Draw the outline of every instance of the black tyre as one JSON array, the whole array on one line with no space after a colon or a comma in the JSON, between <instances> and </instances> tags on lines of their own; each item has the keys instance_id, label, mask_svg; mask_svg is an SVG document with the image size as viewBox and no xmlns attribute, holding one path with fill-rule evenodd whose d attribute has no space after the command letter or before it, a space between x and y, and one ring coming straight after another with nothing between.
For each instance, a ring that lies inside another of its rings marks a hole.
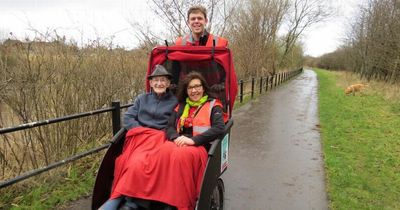
<instances>
[{"instance_id":1,"label":"black tyre","mask_svg":"<svg viewBox=\"0 0 400 210\"><path fill-rule=\"evenodd\" d=\"M213 192L210 199L210 209L213 210L223 210L224 204L224 185L223 180L219 178L217 181L217 184L213 191Z\"/></svg>"}]
</instances>

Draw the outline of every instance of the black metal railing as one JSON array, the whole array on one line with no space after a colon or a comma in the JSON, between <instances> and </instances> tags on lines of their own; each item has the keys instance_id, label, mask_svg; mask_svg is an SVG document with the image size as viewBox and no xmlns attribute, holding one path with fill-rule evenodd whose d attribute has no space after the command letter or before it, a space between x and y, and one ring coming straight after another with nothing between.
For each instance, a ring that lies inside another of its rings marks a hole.
<instances>
[{"instance_id":1,"label":"black metal railing","mask_svg":"<svg viewBox=\"0 0 400 210\"><path fill-rule=\"evenodd\" d=\"M271 76L261 77L258 79L259 94L262 94L264 88L265 92L266 92L270 90L288 80L289 80L303 71L302 67L300 69L292 71L285 72L281 72ZM246 80L239 80L239 93L237 97L239 98L239 102L242 103L244 99L245 96L250 94L250 98L253 99L255 94L255 89L257 81L254 77L253 78ZM246 83L250 84L250 88L246 88L245 85Z\"/></svg>"},{"instance_id":2,"label":"black metal railing","mask_svg":"<svg viewBox=\"0 0 400 210\"><path fill-rule=\"evenodd\" d=\"M112 122L112 129L114 136L120 130L121 126L121 117L120 113L122 108L126 108L134 104L128 104L121 106L119 101L114 101L111 103L111 107L72 115L46 120L28 123L13 127L5 128L0 128L0 134L4 134L33 128L47 125L71 120L100 114L108 112L111 112ZM101 151L107 148L113 143L113 138L110 142L98 147L92 149L88 151L77 154L73 156L57 162L53 163L41 168L33 170L18 176L6 181L0 183L0 189L24 180L42 173L63 165L65 165L71 162L82 158Z\"/></svg>"},{"instance_id":3,"label":"black metal railing","mask_svg":"<svg viewBox=\"0 0 400 210\"><path fill-rule=\"evenodd\" d=\"M87 112L46 120L28 123L13 127L5 128L0 128L0 135L4 134L32 128L75 119L104 113L111 112L112 124L112 131L115 137L117 133L121 131L121 109L134 105L132 104L121 105L119 101L113 101L110 106L112 107ZM55 168L98 152L107 148L116 140L113 138L107 143L103 145L75 155L60 161L48 165L42 168L36 169L0 183L0 189L24 180ZM287 80L302 72L303 68L293 71L279 73L272 76L262 77L259 80L259 93L261 94L264 86L266 92ZM254 98L256 78L252 78L246 81L240 80L239 83L239 93L240 103L242 103L244 95L250 94L252 99ZM251 82L251 87L249 92L245 92L244 84L250 82Z\"/></svg>"}]
</instances>

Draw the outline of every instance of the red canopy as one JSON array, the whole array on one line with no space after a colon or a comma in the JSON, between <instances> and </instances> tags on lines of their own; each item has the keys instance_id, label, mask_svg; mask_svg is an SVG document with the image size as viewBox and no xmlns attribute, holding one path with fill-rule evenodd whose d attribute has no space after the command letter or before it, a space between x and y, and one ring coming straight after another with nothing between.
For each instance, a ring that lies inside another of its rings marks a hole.
<instances>
[{"instance_id":1,"label":"red canopy","mask_svg":"<svg viewBox=\"0 0 400 210\"><path fill-rule=\"evenodd\" d=\"M173 62L184 62L201 63L208 62L211 64L213 60L225 71L224 79L225 83L225 92L227 104L229 108L229 114L231 117L231 114L237 93L237 81L236 74L234 68L232 56L231 52L228 48L224 47L215 47L213 50L213 47L197 46L172 46L168 47L164 46L160 46L153 49L150 56L149 63L147 71L147 76L151 74L153 69L155 65L160 64L165 64L170 61ZM149 82L150 81L146 80L146 89L148 93L150 90Z\"/></svg>"}]
</instances>

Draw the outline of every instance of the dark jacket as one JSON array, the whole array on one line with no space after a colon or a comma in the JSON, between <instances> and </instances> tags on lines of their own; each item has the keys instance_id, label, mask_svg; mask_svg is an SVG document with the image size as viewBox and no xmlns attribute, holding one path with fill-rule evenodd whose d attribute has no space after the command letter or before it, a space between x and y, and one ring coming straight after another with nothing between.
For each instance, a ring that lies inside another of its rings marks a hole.
<instances>
[{"instance_id":1,"label":"dark jacket","mask_svg":"<svg viewBox=\"0 0 400 210\"><path fill-rule=\"evenodd\" d=\"M223 136L221 135L224 133L225 125L223 118L223 111L221 107L220 106L216 106L212 108L210 119L211 117L211 128L204 132L196 136L187 136L190 137L195 143L195 145L205 145L211 141L212 141ZM179 107L182 107L176 112L175 110L171 115L168 123L167 132L167 136L169 140L173 140L180 136L181 134L177 132L176 128L180 117L182 115L184 104L179 104Z\"/></svg>"},{"instance_id":2,"label":"dark jacket","mask_svg":"<svg viewBox=\"0 0 400 210\"><path fill-rule=\"evenodd\" d=\"M158 129L162 129L166 128L170 116L173 110L177 103L176 97L169 91L163 95L158 97L155 93L148 93L140 94L135 100L133 106L129 107L127 111L124 115L123 121L124 127L128 130L139 126L153 128Z\"/></svg>"}]
</instances>

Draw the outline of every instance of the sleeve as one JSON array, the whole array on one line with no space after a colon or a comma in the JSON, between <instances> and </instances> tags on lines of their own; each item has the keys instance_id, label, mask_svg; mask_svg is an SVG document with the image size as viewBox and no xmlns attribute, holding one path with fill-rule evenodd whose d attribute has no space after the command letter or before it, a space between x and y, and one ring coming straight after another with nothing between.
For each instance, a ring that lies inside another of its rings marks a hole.
<instances>
[{"instance_id":1,"label":"sleeve","mask_svg":"<svg viewBox=\"0 0 400 210\"><path fill-rule=\"evenodd\" d=\"M167 133L167 137L169 140L173 140L180 136L176 130L176 122L178 115L176 111L173 111L171 114L170 119L169 117L166 133Z\"/></svg>"},{"instance_id":2,"label":"sleeve","mask_svg":"<svg viewBox=\"0 0 400 210\"><path fill-rule=\"evenodd\" d=\"M138 115L140 107L140 96L138 96L135 100L133 106L129 107L127 111L125 113L123 119L123 123L124 127L128 130L132 129L132 128L141 126L138 120Z\"/></svg>"},{"instance_id":3,"label":"sleeve","mask_svg":"<svg viewBox=\"0 0 400 210\"><path fill-rule=\"evenodd\" d=\"M225 124L223 118L223 112L221 107L220 106L216 106L212 109L211 118L211 128L199 135L192 137L192 139L195 143L195 145L203 145L212 141L224 134L225 126Z\"/></svg>"}]
</instances>

